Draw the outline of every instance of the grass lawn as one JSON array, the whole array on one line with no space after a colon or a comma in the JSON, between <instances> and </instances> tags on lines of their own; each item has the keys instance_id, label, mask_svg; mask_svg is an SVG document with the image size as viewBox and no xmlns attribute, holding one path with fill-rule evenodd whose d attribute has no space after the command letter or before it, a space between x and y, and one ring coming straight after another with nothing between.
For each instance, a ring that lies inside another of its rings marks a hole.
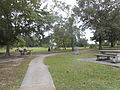
<instances>
[{"instance_id":1,"label":"grass lawn","mask_svg":"<svg viewBox=\"0 0 120 90\"><path fill-rule=\"evenodd\" d=\"M32 50L33 53L41 52L45 52L49 49L42 47L38 47L40 48L34 47L32 48L27 48L28 50ZM3 48L1 48L0 51L0 53L5 53L5 49ZM10 49L10 52L15 52L16 48L12 48L14 49Z\"/></svg>"},{"instance_id":2,"label":"grass lawn","mask_svg":"<svg viewBox=\"0 0 120 90\"><path fill-rule=\"evenodd\" d=\"M18 61L8 63L6 64L0 64L0 90L18 90L19 86L20 88L21 83L23 80L25 74L27 70L29 62L35 57L27 57L23 60L25 61L17 62Z\"/></svg>"},{"instance_id":3,"label":"grass lawn","mask_svg":"<svg viewBox=\"0 0 120 90\"><path fill-rule=\"evenodd\" d=\"M86 47L76 47L80 50L86 50L90 48L88 47L84 48ZM66 49L67 51L71 51L73 49L71 47L67 47ZM60 48L60 49L64 51L64 48Z\"/></svg>"},{"instance_id":4,"label":"grass lawn","mask_svg":"<svg viewBox=\"0 0 120 90\"><path fill-rule=\"evenodd\" d=\"M51 73L57 90L120 90L120 68L110 67L112 66L107 66L99 64L97 64L90 62L79 61L78 59L83 58L87 58L94 57L94 54L98 51L86 51L88 52L84 52L78 56L76 55L72 55L69 53L63 54L59 54L55 56L51 56L46 58L45 62L46 66L47 64Z\"/></svg>"},{"instance_id":5,"label":"grass lawn","mask_svg":"<svg viewBox=\"0 0 120 90\"><path fill-rule=\"evenodd\" d=\"M0 48L0 53L5 53L6 51L6 49L2 48ZM10 49L10 52L15 52L15 49Z\"/></svg>"},{"instance_id":6,"label":"grass lawn","mask_svg":"<svg viewBox=\"0 0 120 90\"><path fill-rule=\"evenodd\" d=\"M31 49L33 53L36 52L34 53L41 52L47 52L48 50L48 48L41 47L37 48L36 47L32 48L28 48Z\"/></svg>"},{"instance_id":7,"label":"grass lawn","mask_svg":"<svg viewBox=\"0 0 120 90\"><path fill-rule=\"evenodd\" d=\"M42 47L31 47L26 49L31 50L32 50L33 53L46 52L48 52L48 48ZM0 48L0 53L5 53L7 51L3 48ZM9 50L11 51L9 52L14 53L17 48L14 48ZM80 50L88 49L89 48L79 47ZM71 51L73 49L69 48L66 48L66 51ZM62 51L65 51L64 48L61 48Z\"/></svg>"}]
</instances>

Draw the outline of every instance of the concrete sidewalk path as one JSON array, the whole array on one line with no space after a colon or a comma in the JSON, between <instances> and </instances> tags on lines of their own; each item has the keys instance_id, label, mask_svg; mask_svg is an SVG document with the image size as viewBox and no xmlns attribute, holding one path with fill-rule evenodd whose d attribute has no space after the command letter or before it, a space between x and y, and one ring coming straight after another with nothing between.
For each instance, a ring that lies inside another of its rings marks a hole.
<instances>
[{"instance_id":1,"label":"concrete sidewalk path","mask_svg":"<svg viewBox=\"0 0 120 90\"><path fill-rule=\"evenodd\" d=\"M41 55L38 57L34 59L33 59L29 65L28 70L23 81L21 86L19 90L55 90L55 87L51 76L46 65L44 65L43 61L45 57L54 55L56 54L50 54L48 55Z\"/></svg>"}]
</instances>

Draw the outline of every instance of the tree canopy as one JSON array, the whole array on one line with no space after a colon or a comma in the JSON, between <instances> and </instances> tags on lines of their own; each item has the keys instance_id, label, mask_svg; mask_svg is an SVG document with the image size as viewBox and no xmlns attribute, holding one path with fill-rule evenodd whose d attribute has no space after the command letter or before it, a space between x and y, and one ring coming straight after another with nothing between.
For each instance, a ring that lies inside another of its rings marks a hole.
<instances>
[{"instance_id":1,"label":"tree canopy","mask_svg":"<svg viewBox=\"0 0 120 90\"><path fill-rule=\"evenodd\" d=\"M113 42L119 39L120 37L119 38L120 28L120 4L119 0L77 0L77 4L78 4L74 9L75 14L78 16L83 23L83 27L86 28L88 28L94 31L94 35L93 39L97 41L99 41L100 45L100 50L102 44L101 44L103 40L107 40L111 42L111 46L113 46Z\"/></svg>"},{"instance_id":2,"label":"tree canopy","mask_svg":"<svg viewBox=\"0 0 120 90\"><path fill-rule=\"evenodd\" d=\"M9 46L15 42L17 40L18 40L20 35L23 36L30 36L34 34L35 36L37 33L37 37L41 38L42 35L43 37L43 29L45 29L49 28L50 20L48 19L52 19L49 17L51 17L50 13L42 9L41 8L41 4L43 4L39 1L35 0L8 0L10 1L6 0L1 0L0 3L0 33L1 31L0 36L0 44L2 45L6 45L7 47L6 51L6 55L8 56L10 55L9 50Z\"/></svg>"}]
</instances>

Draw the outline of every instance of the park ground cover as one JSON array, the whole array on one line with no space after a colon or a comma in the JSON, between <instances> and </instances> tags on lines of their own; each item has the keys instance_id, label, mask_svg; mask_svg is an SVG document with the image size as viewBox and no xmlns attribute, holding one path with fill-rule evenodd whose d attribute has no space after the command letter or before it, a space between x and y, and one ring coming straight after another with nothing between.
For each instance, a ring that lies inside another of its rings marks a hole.
<instances>
[{"instance_id":1,"label":"park ground cover","mask_svg":"<svg viewBox=\"0 0 120 90\"><path fill-rule=\"evenodd\" d=\"M27 48L27 50L32 50L32 53L39 53L48 52L48 48L44 47L24 47L20 49L24 50L22 49ZM11 48L10 51L12 54L16 53L19 54L17 53L21 54L17 51L15 50L18 48ZM65 48L59 48L61 49L57 51L71 51L73 50L69 47L67 48L66 49L66 50L63 49ZM5 53L6 52L5 48L0 48L0 54ZM84 50L89 48L80 47L77 49ZM53 52L57 50L52 50Z\"/></svg>"},{"instance_id":2,"label":"park ground cover","mask_svg":"<svg viewBox=\"0 0 120 90\"><path fill-rule=\"evenodd\" d=\"M23 79L28 67L28 65L33 58L36 58L32 56L29 56L25 57L20 57L23 58L21 62L21 60L16 60L19 58L12 58L16 61L13 61L8 63L4 63L0 64L0 90L18 90L23 80Z\"/></svg>"},{"instance_id":3,"label":"park ground cover","mask_svg":"<svg viewBox=\"0 0 120 90\"><path fill-rule=\"evenodd\" d=\"M25 47L26 48L29 50L32 50L32 53L47 52L48 50L48 48L44 47ZM63 49L65 48L60 48L61 51L70 51L72 50L71 47L67 47L66 50ZM84 48L86 47L78 47L79 50L86 50L90 48L88 47ZM5 53L6 52L5 48L0 48L0 53ZM11 48L10 51L11 53L15 53L15 52L17 48ZM114 49L120 49L120 46L115 46L117 47L111 48ZM109 47L104 47L104 49L112 49ZM22 48L20 49L24 49L24 47Z\"/></svg>"},{"instance_id":4,"label":"park ground cover","mask_svg":"<svg viewBox=\"0 0 120 90\"><path fill-rule=\"evenodd\" d=\"M33 54L35 52L46 52L47 50L47 48L41 47L37 47L39 48L35 47L29 48L29 47L26 49L31 50L32 50ZM11 51L9 52L14 53L17 48L13 48L9 50ZM0 51L0 53L5 53L5 48L1 48ZM23 49L25 48L20 48Z\"/></svg>"},{"instance_id":5,"label":"park ground cover","mask_svg":"<svg viewBox=\"0 0 120 90\"><path fill-rule=\"evenodd\" d=\"M28 50L32 50L32 54L33 53L46 52L48 51L48 48L44 47L27 47ZM0 53L5 53L6 52L5 48L0 48ZM11 54L12 53L16 53L15 52L17 48L14 48L10 49ZM67 51L71 51L71 48L67 48L66 47ZM62 48L61 49L62 51L66 51ZM25 48L20 48L23 49ZM81 48L80 47L80 49L81 49Z\"/></svg>"},{"instance_id":6,"label":"park ground cover","mask_svg":"<svg viewBox=\"0 0 120 90\"><path fill-rule=\"evenodd\" d=\"M90 58L94 57L95 53L99 53L95 50L91 50L89 51L83 52L79 55L73 55L70 53L59 54L54 56L47 57L45 61L45 64L48 65L50 72L51 73L57 90L119 90L120 88L120 68L113 67L104 65L96 64L91 62L79 61L80 58Z\"/></svg>"},{"instance_id":7,"label":"park ground cover","mask_svg":"<svg viewBox=\"0 0 120 90\"><path fill-rule=\"evenodd\" d=\"M28 67L28 65L33 58L35 58L34 55L32 56L18 56L18 57L14 55L16 48L12 48L14 49L11 49L12 56L8 58L6 57L3 56L5 55L0 55L0 90L17 90L20 86L22 82L23 79ZM43 47L39 48L36 47L32 48L27 48L33 51L32 52L33 54L36 53L45 52L49 52L46 50L48 49ZM1 48L0 51L0 53L5 53L5 49L3 48ZM8 61L9 59L14 60L9 62L5 62L3 61ZM21 59L23 60L18 60ZM1 63L2 62L4 63Z\"/></svg>"}]
</instances>

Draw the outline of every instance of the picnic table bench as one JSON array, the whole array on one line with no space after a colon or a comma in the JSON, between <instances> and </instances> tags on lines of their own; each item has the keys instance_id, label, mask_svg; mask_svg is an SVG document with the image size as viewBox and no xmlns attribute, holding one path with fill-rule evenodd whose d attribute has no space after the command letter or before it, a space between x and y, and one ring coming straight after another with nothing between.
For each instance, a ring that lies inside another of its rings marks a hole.
<instances>
[{"instance_id":1,"label":"picnic table bench","mask_svg":"<svg viewBox=\"0 0 120 90\"><path fill-rule=\"evenodd\" d=\"M17 49L17 50L20 54L21 55L27 55L31 54L32 50L22 49L24 50Z\"/></svg>"},{"instance_id":2,"label":"picnic table bench","mask_svg":"<svg viewBox=\"0 0 120 90\"><path fill-rule=\"evenodd\" d=\"M26 55L31 54L32 50L23 49L23 55Z\"/></svg>"},{"instance_id":3,"label":"picnic table bench","mask_svg":"<svg viewBox=\"0 0 120 90\"><path fill-rule=\"evenodd\" d=\"M98 62L100 60L113 60L111 61L115 63L120 62L120 50L100 50L101 54L96 54Z\"/></svg>"}]
</instances>

